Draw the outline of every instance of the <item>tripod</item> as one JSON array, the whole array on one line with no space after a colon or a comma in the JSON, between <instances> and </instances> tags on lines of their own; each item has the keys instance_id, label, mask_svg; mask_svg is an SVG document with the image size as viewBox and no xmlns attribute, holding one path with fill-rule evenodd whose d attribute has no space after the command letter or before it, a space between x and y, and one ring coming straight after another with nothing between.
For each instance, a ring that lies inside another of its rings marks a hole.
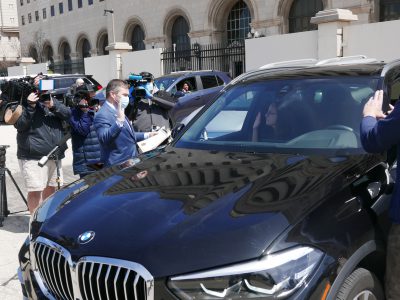
<instances>
[{"instance_id":1,"label":"tripod","mask_svg":"<svg viewBox=\"0 0 400 300\"><path fill-rule=\"evenodd\" d=\"M5 164L6 150L9 146L2 146L4 145L0 146L0 228L1 226L2 228L4 219L10 214L12 214L8 209L7 201L6 180L6 171L10 177L11 178L13 183L27 207L27 201L17 183L12 175L11 171L7 168Z\"/></svg>"}]
</instances>

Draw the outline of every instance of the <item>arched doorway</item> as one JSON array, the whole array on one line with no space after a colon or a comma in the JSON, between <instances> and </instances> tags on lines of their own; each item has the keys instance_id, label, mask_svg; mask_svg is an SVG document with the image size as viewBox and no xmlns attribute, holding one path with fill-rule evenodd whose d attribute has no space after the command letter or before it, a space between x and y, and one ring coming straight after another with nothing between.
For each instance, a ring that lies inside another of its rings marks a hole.
<instances>
[{"instance_id":1,"label":"arched doorway","mask_svg":"<svg viewBox=\"0 0 400 300\"><path fill-rule=\"evenodd\" d=\"M44 57L48 65L48 69L50 72L54 72L54 58L53 49L50 45L46 45L44 48Z\"/></svg>"},{"instance_id":2,"label":"arched doorway","mask_svg":"<svg viewBox=\"0 0 400 300\"><path fill-rule=\"evenodd\" d=\"M38 63L39 61L38 53L37 49L33 46L32 45L29 49L29 56L33 58L35 61L35 63Z\"/></svg>"},{"instance_id":3,"label":"arched doorway","mask_svg":"<svg viewBox=\"0 0 400 300\"><path fill-rule=\"evenodd\" d=\"M400 0L381 0L379 9L380 13L380 21L387 21L400 19Z\"/></svg>"},{"instance_id":4,"label":"arched doorway","mask_svg":"<svg viewBox=\"0 0 400 300\"><path fill-rule=\"evenodd\" d=\"M190 39L188 35L189 31L189 27L188 23L184 17L180 16L175 19L171 31L171 38L172 44L175 44L177 50L182 50L190 48Z\"/></svg>"},{"instance_id":5,"label":"arched doorway","mask_svg":"<svg viewBox=\"0 0 400 300\"><path fill-rule=\"evenodd\" d=\"M85 38L82 42L81 53L80 53L82 58L89 57L93 55L90 52L91 49L89 41L86 39Z\"/></svg>"},{"instance_id":6,"label":"arched doorway","mask_svg":"<svg viewBox=\"0 0 400 300\"><path fill-rule=\"evenodd\" d=\"M244 41L251 29L250 25L251 21L251 16L249 8L243 0L236 3L232 8L228 16L227 23L227 38L228 44L232 44L233 42L237 42L244 43Z\"/></svg>"},{"instance_id":7,"label":"arched doorway","mask_svg":"<svg viewBox=\"0 0 400 300\"><path fill-rule=\"evenodd\" d=\"M104 34L101 34L99 39L98 40L98 54L101 55L108 55L109 53L109 51L105 49L108 45L109 43L108 38L108 34L106 33L102 33Z\"/></svg>"},{"instance_id":8,"label":"arched doorway","mask_svg":"<svg viewBox=\"0 0 400 300\"><path fill-rule=\"evenodd\" d=\"M323 10L323 4L321 0L294 0L291 6L288 19L289 23L289 33L302 32L304 31L317 30L318 28L316 24L311 24L310 19L315 16L317 12Z\"/></svg>"},{"instance_id":9,"label":"arched doorway","mask_svg":"<svg viewBox=\"0 0 400 300\"><path fill-rule=\"evenodd\" d=\"M144 50L145 48L145 44L144 42L145 38L145 34L143 30L140 25L136 25L132 31L131 40L130 42L132 46L132 50L135 51Z\"/></svg>"},{"instance_id":10,"label":"arched doorway","mask_svg":"<svg viewBox=\"0 0 400 300\"><path fill-rule=\"evenodd\" d=\"M70 45L66 42L64 42L61 47L61 51L60 51L63 64L62 72L65 74L69 74L72 73L72 69L71 50Z\"/></svg>"}]
</instances>

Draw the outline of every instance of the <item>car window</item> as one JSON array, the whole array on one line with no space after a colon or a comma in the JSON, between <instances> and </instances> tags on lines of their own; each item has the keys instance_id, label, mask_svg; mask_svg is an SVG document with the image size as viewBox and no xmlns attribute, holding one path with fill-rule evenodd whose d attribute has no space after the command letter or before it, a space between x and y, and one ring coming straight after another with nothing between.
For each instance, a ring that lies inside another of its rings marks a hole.
<instances>
[{"instance_id":1,"label":"car window","mask_svg":"<svg viewBox=\"0 0 400 300\"><path fill-rule=\"evenodd\" d=\"M212 75L203 75L205 76L201 76L202 86L203 84L203 89L206 89L218 86L218 82L216 76Z\"/></svg>"},{"instance_id":2,"label":"car window","mask_svg":"<svg viewBox=\"0 0 400 300\"><path fill-rule=\"evenodd\" d=\"M164 91L162 90L167 90L177 79L179 77L159 77L161 78L156 78L154 82L158 89Z\"/></svg>"},{"instance_id":3,"label":"car window","mask_svg":"<svg viewBox=\"0 0 400 300\"><path fill-rule=\"evenodd\" d=\"M369 77L330 77L256 81L249 83L237 84L221 95L186 131L176 143L176 147L184 147L215 150L267 152L324 153L324 151L363 152L359 138L359 126L361 119L363 106L370 96L377 84L377 79Z\"/></svg>"},{"instance_id":4,"label":"car window","mask_svg":"<svg viewBox=\"0 0 400 300\"><path fill-rule=\"evenodd\" d=\"M180 91L182 90L184 83L188 83L189 87L189 92L193 92L198 90L197 89L196 81L195 77L188 77L179 81L176 85L176 89Z\"/></svg>"},{"instance_id":5,"label":"car window","mask_svg":"<svg viewBox=\"0 0 400 300\"><path fill-rule=\"evenodd\" d=\"M55 89L64 88L70 87L73 83L74 84L77 78L72 78L68 77L70 78L54 78L54 87ZM85 82L89 83L86 81L85 81Z\"/></svg>"},{"instance_id":6,"label":"car window","mask_svg":"<svg viewBox=\"0 0 400 300\"><path fill-rule=\"evenodd\" d=\"M218 75L216 76L218 85L224 85L225 83Z\"/></svg>"}]
</instances>

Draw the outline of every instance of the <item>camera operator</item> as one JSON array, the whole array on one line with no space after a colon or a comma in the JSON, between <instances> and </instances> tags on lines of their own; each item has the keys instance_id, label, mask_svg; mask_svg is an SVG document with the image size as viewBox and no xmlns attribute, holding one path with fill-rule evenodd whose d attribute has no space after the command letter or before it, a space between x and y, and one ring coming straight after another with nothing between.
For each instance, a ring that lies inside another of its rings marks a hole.
<instances>
[{"instance_id":1,"label":"camera operator","mask_svg":"<svg viewBox=\"0 0 400 300\"><path fill-rule=\"evenodd\" d=\"M32 214L42 200L46 199L50 195L55 192L57 185L56 162L54 158L50 158L46 165L42 167L38 166L38 161L52 151L58 144L62 140L64 135L63 122L68 120L70 116L70 110L47 93L40 95L37 93L31 93L27 98L27 102L23 106L22 113L14 125L17 130L17 155L20 167L28 193L28 209ZM67 147L65 143L64 145L60 145L60 150L58 154L59 159L64 158L64 152ZM38 88L41 76L37 76L34 80L34 85Z\"/></svg>"},{"instance_id":2,"label":"camera operator","mask_svg":"<svg viewBox=\"0 0 400 300\"><path fill-rule=\"evenodd\" d=\"M146 83L133 88L137 91L141 90L145 93L140 96L136 96L135 90L130 94L131 98L131 102L134 101L133 107L133 111L129 117L132 120L135 131L144 132L156 131L163 127L168 131L170 128L168 109L164 107L159 103L153 100L153 94L158 90L154 83L154 77L151 73L147 72L141 72L140 75Z\"/></svg>"},{"instance_id":3,"label":"camera operator","mask_svg":"<svg viewBox=\"0 0 400 300\"><path fill-rule=\"evenodd\" d=\"M71 126L71 132L73 156L73 170L75 175L78 174L81 178L88 174L93 172L97 169L101 168L101 155L100 146L96 131L93 122L95 114L99 108L99 101L90 97L90 92L86 90L80 90L75 95L74 99L76 106L71 109L71 116L69 122Z\"/></svg>"}]
</instances>

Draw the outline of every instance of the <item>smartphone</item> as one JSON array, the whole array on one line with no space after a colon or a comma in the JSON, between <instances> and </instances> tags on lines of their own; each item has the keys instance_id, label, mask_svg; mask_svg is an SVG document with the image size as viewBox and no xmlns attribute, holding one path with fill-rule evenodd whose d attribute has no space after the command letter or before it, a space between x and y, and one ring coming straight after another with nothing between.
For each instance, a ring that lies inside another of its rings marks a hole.
<instances>
[{"instance_id":1,"label":"smartphone","mask_svg":"<svg viewBox=\"0 0 400 300\"><path fill-rule=\"evenodd\" d=\"M390 101L387 90L387 86L385 86L384 81L385 76L381 76L378 81L377 90L383 90L383 96L382 111L385 113L389 111L389 107Z\"/></svg>"}]
</instances>

